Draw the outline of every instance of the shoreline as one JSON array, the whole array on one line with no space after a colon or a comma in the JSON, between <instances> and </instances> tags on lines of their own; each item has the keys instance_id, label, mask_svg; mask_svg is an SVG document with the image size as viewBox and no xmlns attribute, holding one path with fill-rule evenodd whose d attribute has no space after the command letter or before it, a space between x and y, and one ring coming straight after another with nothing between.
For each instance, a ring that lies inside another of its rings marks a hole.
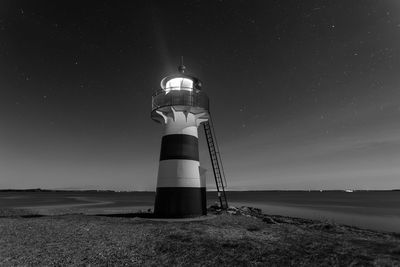
<instances>
[{"instance_id":1,"label":"shoreline","mask_svg":"<svg viewBox=\"0 0 400 267\"><path fill-rule=\"evenodd\" d=\"M265 214L273 214L310 219L334 221L339 224L345 224L382 231L400 232L400 214L398 208L400 204L400 192L356 192L352 193L338 192L274 192L230 192L228 199L230 205L239 206L243 205L261 208ZM66 209L70 213L83 213L87 214L106 213L122 213L153 209L154 199L154 193L121 193L115 192L111 193L107 191L90 193L82 192L75 193L67 192L6 192L0 193L0 209L9 207L34 209L39 213L49 215L64 214ZM216 195L211 192L207 193L208 205L214 203Z\"/></svg>"}]
</instances>

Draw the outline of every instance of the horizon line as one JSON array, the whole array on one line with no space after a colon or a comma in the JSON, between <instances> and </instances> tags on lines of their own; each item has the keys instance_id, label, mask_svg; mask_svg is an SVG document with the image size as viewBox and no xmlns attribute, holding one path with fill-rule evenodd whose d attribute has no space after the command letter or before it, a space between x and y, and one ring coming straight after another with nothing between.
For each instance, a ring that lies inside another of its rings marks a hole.
<instances>
[{"instance_id":1,"label":"horizon line","mask_svg":"<svg viewBox=\"0 0 400 267\"><path fill-rule=\"evenodd\" d=\"M400 188L394 188L390 189L350 189L352 190L346 189L266 189L258 190L254 189L242 190L224 190L227 192L329 192L336 191L345 192L368 191L400 191ZM157 191L147 190L123 190L101 189L53 189L33 188L19 189L5 188L0 190L0 192L14 191L27 192L36 192L40 191L47 192L117 192L115 193L122 192L133 192L154 193ZM211 190L207 190L207 192L217 192L216 188Z\"/></svg>"}]
</instances>

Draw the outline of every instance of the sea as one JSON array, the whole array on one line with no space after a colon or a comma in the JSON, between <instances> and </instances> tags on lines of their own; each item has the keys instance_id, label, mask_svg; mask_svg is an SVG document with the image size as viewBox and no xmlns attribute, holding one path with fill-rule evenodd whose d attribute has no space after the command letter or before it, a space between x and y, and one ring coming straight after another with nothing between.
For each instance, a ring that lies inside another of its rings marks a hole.
<instances>
[{"instance_id":1,"label":"sea","mask_svg":"<svg viewBox=\"0 0 400 267\"><path fill-rule=\"evenodd\" d=\"M400 232L400 191L356 191L350 192L336 191L227 191L227 198L230 206L249 206L259 208L266 214L296 217L321 220L333 223L350 225L375 230L391 232ZM12 208L30 210L40 214L50 215L74 213L93 214L122 213L144 211L150 211L153 207L155 196L154 192L71 191L38 191L33 192L17 191L0 191L0 209ZM218 202L217 192L207 192L208 206Z\"/></svg>"}]
</instances>

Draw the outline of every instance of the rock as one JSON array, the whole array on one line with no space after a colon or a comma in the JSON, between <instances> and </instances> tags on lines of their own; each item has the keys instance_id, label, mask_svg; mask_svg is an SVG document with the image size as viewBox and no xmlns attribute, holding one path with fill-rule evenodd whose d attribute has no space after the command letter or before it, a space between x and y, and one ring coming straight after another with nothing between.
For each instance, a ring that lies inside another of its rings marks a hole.
<instances>
[{"instance_id":1,"label":"rock","mask_svg":"<svg viewBox=\"0 0 400 267\"><path fill-rule=\"evenodd\" d=\"M212 211L219 210L221 209L220 205L216 202L214 204L208 207L208 210Z\"/></svg>"},{"instance_id":2,"label":"rock","mask_svg":"<svg viewBox=\"0 0 400 267\"><path fill-rule=\"evenodd\" d=\"M240 208L240 211L245 212L249 212L250 211L249 207L243 206Z\"/></svg>"},{"instance_id":3,"label":"rock","mask_svg":"<svg viewBox=\"0 0 400 267\"><path fill-rule=\"evenodd\" d=\"M327 231L331 231L335 229L335 225L327 223L315 223L317 224L313 224L309 226L309 228L319 230Z\"/></svg>"},{"instance_id":4,"label":"rock","mask_svg":"<svg viewBox=\"0 0 400 267\"><path fill-rule=\"evenodd\" d=\"M207 208L207 211L211 213L218 214L219 214L223 211L222 210L220 206L216 201L215 203Z\"/></svg>"},{"instance_id":5,"label":"rock","mask_svg":"<svg viewBox=\"0 0 400 267\"><path fill-rule=\"evenodd\" d=\"M238 213L245 216L250 217L259 217L263 214L262 213L261 209L251 207L243 206L239 208L236 208L237 212Z\"/></svg>"},{"instance_id":6,"label":"rock","mask_svg":"<svg viewBox=\"0 0 400 267\"><path fill-rule=\"evenodd\" d=\"M262 214L262 210L258 208L250 207L249 206L250 211L254 214L261 215Z\"/></svg>"},{"instance_id":7,"label":"rock","mask_svg":"<svg viewBox=\"0 0 400 267\"><path fill-rule=\"evenodd\" d=\"M269 217L264 217L262 220L268 224L276 224L276 221Z\"/></svg>"},{"instance_id":8,"label":"rock","mask_svg":"<svg viewBox=\"0 0 400 267\"><path fill-rule=\"evenodd\" d=\"M229 207L227 210L227 212L233 212L237 213L238 211L238 209L234 207Z\"/></svg>"}]
</instances>

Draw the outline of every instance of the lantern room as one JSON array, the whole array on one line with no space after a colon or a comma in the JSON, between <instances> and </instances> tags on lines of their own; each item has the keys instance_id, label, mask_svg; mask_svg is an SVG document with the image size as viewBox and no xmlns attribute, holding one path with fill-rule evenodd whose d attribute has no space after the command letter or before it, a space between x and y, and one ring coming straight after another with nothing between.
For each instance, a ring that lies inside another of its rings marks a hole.
<instances>
[{"instance_id":1,"label":"lantern room","mask_svg":"<svg viewBox=\"0 0 400 267\"><path fill-rule=\"evenodd\" d=\"M179 91L183 90L187 91L200 90L201 88L201 81L197 78L180 73L180 74L175 75L166 77L162 80L160 85L162 89L163 90L167 93L171 91Z\"/></svg>"},{"instance_id":2,"label":"lantern room","mask_svg":"<svg viewBox=\"0 0 400 267\"><path fill-rule=\"evenodd\" d=\"M194 114L198 114L204 112L208 113L209 107L209 102L208 97L201 89L201 82L198 78L184 74L184 66L178 67L179 73L163 78L160 84L161 89L159 89L153 94L152 101L152 117L155 121L159 121L162 119L159 112L167 112L172 106L176 110L185 110Z\"/></svg>"}]
</instances>

